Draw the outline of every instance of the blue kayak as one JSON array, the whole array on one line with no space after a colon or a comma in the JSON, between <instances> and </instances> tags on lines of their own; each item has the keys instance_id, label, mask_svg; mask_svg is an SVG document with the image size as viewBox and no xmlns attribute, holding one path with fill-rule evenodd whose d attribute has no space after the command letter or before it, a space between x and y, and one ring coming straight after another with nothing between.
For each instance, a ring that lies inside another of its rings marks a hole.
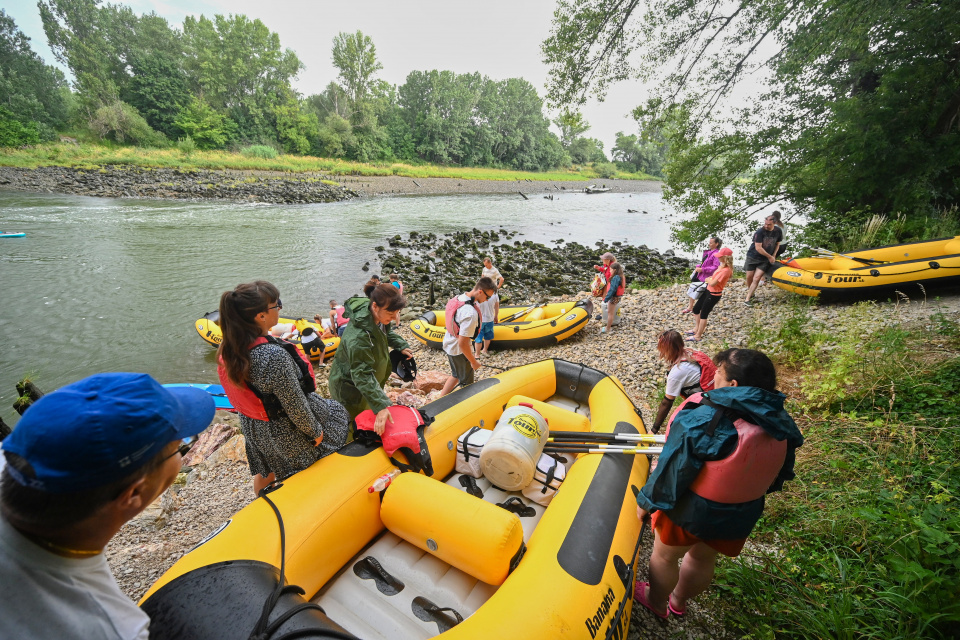
<instances>
[{"instance_id":1,"label":"blue kayak","mask_svg":"<svg viewBox=\"0 0 960 640\"><path fill-rule=\"evenodd\" d=\"M0 238L12 238L25 237L26 234L23 232L0 232Z\"/></svg>"},{"instance_id":2,"label":"blue kayak","mask_svg":"<svg viewBox=\"0 0 960 640\"><path fill-rule=\"evenodd\" d=\"M190 387L200 389L209 393L214 399L216 408L225 410L234 411L234 408L226 395L222 385L214 384L186 383L163 384L163 386L168 388L183 387Z\"/></svg>"}]
</instances>

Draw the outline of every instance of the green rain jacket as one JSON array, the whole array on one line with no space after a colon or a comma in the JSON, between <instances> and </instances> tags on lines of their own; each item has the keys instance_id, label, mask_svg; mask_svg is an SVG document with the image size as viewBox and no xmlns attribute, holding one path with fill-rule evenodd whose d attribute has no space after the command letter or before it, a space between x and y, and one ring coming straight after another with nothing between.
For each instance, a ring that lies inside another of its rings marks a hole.
<instances>
[{"instance_id":1,"label":"green rain jacket","mask_svg":"<svg viewBox=\"0 0 960 640\"><path fill-rule=\"evenodd\" d=\"M353 418L366 409L371 409L376 413L392 405L382 389L392 370L389 354L390 349L407 349L409 345L403 338L389 329L384 332L373 317L369 308L370 298L357 296L345 301L343 316L350 319L343 334L333 362L328 384L331 397L343 404Z\"/></svg>"}]
</instances>

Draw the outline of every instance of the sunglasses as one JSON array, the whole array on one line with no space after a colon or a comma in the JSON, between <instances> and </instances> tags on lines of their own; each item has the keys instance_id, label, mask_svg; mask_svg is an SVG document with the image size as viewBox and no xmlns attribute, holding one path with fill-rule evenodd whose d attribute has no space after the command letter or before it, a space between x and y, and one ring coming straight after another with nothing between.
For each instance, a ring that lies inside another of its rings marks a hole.
<instances>
[{"instance_id":1,"label":"sunglasses","mask_svg":"<svg viewBox=\"0 0 960 640\"><path fill-rule=\"evenodd\" d=\"M193 446L196 444L197 440L196 436L183 439L181 443L175 452L163 459L167 460L178 454L181 456L186 456Z\"/></svg>"},{"instance_id":2,"label":"sunglasses","mask_svg":"<svg viewBox=\"0 0 960 640\"><path fill-rule=\"evenodd\" d=\"M282 301L278 298L276 305L270 306L267 307L267 311L274 309L282 310L283 306Z\"/></svg>"}]
</instances>

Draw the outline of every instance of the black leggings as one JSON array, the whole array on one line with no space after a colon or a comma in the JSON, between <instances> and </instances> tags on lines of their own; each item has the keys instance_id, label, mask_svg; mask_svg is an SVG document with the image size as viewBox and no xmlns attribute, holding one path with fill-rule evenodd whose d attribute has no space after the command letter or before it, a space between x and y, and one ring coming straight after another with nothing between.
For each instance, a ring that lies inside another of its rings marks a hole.
<instances>
[{"instance_id":1,"label":"black leggings","mask_svg":"<svg viewBox=\"0 0 960 640\"><path fill-rule=\"evenodd\" d=\"M692 311L693 315L698 315L702 319L707 319L711 311L719 301L723 295L715 295L705 291L698 299Z\"/></svg>"}]
</instances>

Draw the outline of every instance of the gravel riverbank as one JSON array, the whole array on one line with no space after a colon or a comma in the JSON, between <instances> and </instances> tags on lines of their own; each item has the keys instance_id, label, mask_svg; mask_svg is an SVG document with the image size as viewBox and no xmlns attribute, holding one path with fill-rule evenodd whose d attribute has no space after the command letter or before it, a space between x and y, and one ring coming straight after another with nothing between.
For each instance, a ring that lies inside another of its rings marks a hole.
<instances>
[{"instance_id":1,"label":"gravel riverbank","mask_svg":"<svg viewBox=\"0 0 960 640\"><path fill-rule=\"evenodd\" d=\"M109 545L106 556L124 591L137 600L160 574L253 497L248 471L237 450L224 447L190 473L188 484L174 486L162 500L163 506L127 524ZM592 322L579 334L555 347L494 352L480 362L499 367L512 367L552 357L581 362L617 376L642 412L646 424L652 423L651 407L664 380L665 368L656 360L656 336L665 328L687 328L692 323L680 311L686 304L684 284L627 294L622 301L623 322L609 334L599 334L599 322ZM757 295L758 306L748 307L739 303L745 293L742 279L729 284L723 299L711 316L705 338L699 348L711 354L729 346L746 345L749 334L755 335L774 328L789 315L785 304L792 296L770 286L761 287ZM955 319L960 315L960 296L955 291L935 300L894 303L870 303L863 308L840 304L814 306L809 309L810 320L836 331L853 326L865 336L883 326L911 322L922 322L938 312ZM691 604L686 617L663 622L636 605L629 638L717 638L734 637L722 628L723 613L714 600L704 598ZM405 326L400 331L412 343L421 372L432 369L446 374L447 364L442 352L430 350L416 343ZM640 578L646 577L646 560L651 553L652 537L647 537L640 553ZM497 374L486 366L478 371L478 379ZM328 367L318 373L319 388L324 389ZM786 381L781 388L789 396L793 391ZM733 601L720 606L738 606Z\"/></svg>"},{"instance_id":2,"label":"gravel riverbank","mask_svg":"<svg viewBox=\"0 0 960 640\"><path fill-rule=\"evenodd\" d=\"M395 176L336 176L313 172L295 174L272 171L212 170L188 170L127 166L106 166L101 168L41 167L34 169L0 167L0 190L110 197L210 200L295 204L339 201L362 196L471 194L486 193L521 193L525 196L545 197L566 192L581 192L591 183L582 181L474 180L455 178L410 178ZM633 193L661 191L661 183L657 181L623 180L597 180L614 192Z\"/></svg>"}]
</instances>

